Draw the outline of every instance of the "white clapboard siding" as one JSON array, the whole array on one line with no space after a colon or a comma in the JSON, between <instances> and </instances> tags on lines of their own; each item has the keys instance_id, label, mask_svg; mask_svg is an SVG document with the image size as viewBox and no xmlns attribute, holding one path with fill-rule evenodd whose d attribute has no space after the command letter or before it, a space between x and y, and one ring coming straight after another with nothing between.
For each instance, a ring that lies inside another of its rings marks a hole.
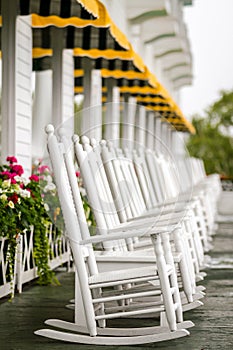
<instances>
[{"instance_id":1,"label":"white clapboard siding","mask_svg":"<svg viewBox=\"0 0 233 350\"><path fill-rule=\"evenodd\" d=\"M74 129L74 65L73 54L72 50L63 50L63 66L62 73L63 71L62 86L62 98L63 104L62 109L63 111L62 122L65 123L65 127L68 128L72 136Z\"/></svg>"},{"instance_id":2,"label":"white clapboard siding","mask_svg":"<svg viewBox=\"0 0 233 350\"><path fill-rule=\"evenodd\" d=\"M21 165L23 165L25 171L25 175L29 175L31 172L31 145L32 139L31 135L32 133L32 99L31 86L32 64L32 41L31 16L18 16L16 22L16 94L16 112L15 135L16 150L15 155Z\"/></svg>"}]
</instances>

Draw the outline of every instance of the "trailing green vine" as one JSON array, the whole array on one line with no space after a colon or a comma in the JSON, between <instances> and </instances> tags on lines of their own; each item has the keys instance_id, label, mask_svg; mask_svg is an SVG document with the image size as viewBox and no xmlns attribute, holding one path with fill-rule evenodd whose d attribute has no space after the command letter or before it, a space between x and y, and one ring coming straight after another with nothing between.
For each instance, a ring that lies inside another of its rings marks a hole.
<instances>
[{"instance_id":1,"label":"trailing green vine","mask_svg":"<svg viewBox=\"0 0 233 350\"><path fill-rule=\"evenodd\" d=\"M7 240L7 248L6 257L8 264L8 274L7 278L12 284L12 297L13 295L13 288L16 250L18 239L23 235L27 235L27 242L33 233L33 258L37 268L38 284L45 285L52 283L59 284L54 272L49 268L49 259L53 257L53 253L50 248L48 230L53 224L52 240L57 242L59 248L59 240L61 240L61 234L64 230L64 224L56 189L49 167L39 163L33 166L32 175L28 178L23 177L24 171L22 166L18 164L16 157L7 157L7 163L0 166L0 238L4 236ZM92 232L95 227L95 222L93 214L88 203L86 194L82 184L79 172L76 172L77 182L80 187L86 218Z\"/></svg>"},{"instance_id":2,"label":"trailing green vine","mask_svg":"<svg viewBox=\"0 0 233 350\"><path fill-rule=\"evenodd\" d=\"M17 164L17 159L14 157L7 157L8 164L0 166L0 237L6 237L8 246L7 250L8 272L8 280L13 281L15 257L17 243L17 239L20 235L27 234L31 234L33 226L34 233L33 238L33 256L38 272L38 283L43 284L48 284L56 281L54 272L49 268L49 245L47 233L47 228L51 221L46 210L39 183L40 178L39 175L33 174L27 179L23 176L24 171L21 165Z\"/></svg>"}]
</instances>

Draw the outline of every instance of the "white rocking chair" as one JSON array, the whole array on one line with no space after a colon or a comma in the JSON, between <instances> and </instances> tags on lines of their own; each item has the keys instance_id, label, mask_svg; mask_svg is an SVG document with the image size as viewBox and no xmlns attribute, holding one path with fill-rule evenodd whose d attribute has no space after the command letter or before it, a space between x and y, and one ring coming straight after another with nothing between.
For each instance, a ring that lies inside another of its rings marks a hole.
<instances>
[{"instance_id":1,"label":"white rocking chair","mask_svg":"<svg viewBox=\"0 0 233 350\"><path fill-rule=\"evenodd\" d=\"M128 345L143 344L178 338L188 335L185 325L190 326L191 321L183 321L181 308L177 296L178 291L173 283L174 269L165 262L161 238L161 233L166 233L166 229L151 230L150 235L154 249L157 265L147 267L115 270L99 274L92 244L135 237L136 231L120 234L118 233L82 238L82 229L87 227L87 223L78 216L76 211L63 156L64 150L60 146L54 133L54 129L50 124L46 129L48 136L48 147L67 233L77 273L79 301L79 307L75 324L59 320L47 320L46 324L63 329L63 331L55 329L41 329L34 333L38 335L54 339L70 342L97 345ZM159 326L130 328L109 328L108 324L110 319L120 319L125 317L150 314L161 313ZM149 303L136 301L141 298L151 297ZM154 295L154 303L150 302ZM80 193L78 198L81 204Z\"/></svg>"}]
</instances>

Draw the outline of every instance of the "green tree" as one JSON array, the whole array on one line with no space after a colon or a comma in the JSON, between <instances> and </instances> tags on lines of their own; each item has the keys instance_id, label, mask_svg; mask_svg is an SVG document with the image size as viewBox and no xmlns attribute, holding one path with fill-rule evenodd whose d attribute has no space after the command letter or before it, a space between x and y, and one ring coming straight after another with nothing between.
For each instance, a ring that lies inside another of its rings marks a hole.
<instances>
[{"instance_id":1,"label":"green tree","mask_svg":"<svg viewBox=\"0 0 233 350\"><path fill-rule=\"evenodd\" d=\"M207 174L214 173L218 173L225 177L233 178L233 140L232 136L233 122L233 91L228 92L226 91L221 91L219 100L218 100L207 108L204 117L197 115L194 116L192 122L196 130L196 134L191 136L190 137L187 143L187 148L191 156L197 157L203 159Z\"/></svg>"}]
</instances>

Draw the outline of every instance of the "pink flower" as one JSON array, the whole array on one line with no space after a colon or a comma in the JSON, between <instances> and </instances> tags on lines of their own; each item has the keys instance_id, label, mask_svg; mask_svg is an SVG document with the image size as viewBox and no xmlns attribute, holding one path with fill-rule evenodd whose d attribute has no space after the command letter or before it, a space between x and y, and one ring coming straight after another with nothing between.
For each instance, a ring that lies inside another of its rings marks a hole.
<instances>
[{"instance_id":1,"label":"pink flower","mask_svg":"<svg viewBox=\"0 0 233 350\"><path fill-rule=\"evenodd\" d=\"M4 171L0 173L2 175L7 179L11 179L11 183L13 183L13 182L12 181L17 174L15 173L16 172L12 173L8 171ZM14 179L15 183L14 181L15 184L16 182Z\"/></svg>"},{"instance_id":2,"label":"pink flower","mask_svg":"<svg viewBox=\"0 0 233 350\"><path fill-rule=\"evenodd\" d=\"M39 182L39 177L37 175L33 174L28 178L32 181Z\"/></svg>"},{"instance_id":3,"label":"pink flower","mask_svg":"<svg viewBox=\"0 0 233 350\"><path fill-rule=\"evenodd\" d=\"M13 163L17 163L17 159L13 156L9 156L5 159L12 164Z\"/></svg>"},{"instance_id":4,"label":"pink flower","mask_svg":"<svg viewBox=\"0 0 233 350\"><path fill-rule=\"evenodd\" d=\"M11 165L11 170L17 174L15 175L17 175L21 176L24 172L23 167L21 165L15 164L16 165Z\"/></svg>"},{"instance_id":5,"label":"pink flower","mask_svg":"<svg viewBox=\"0 0 233 350\"><path fill-rule=\"evenodd\" d=\"M76 171L76 177L80 177L80 172Z\"/></svg>"},{"instance_id":6,"label":"pink flower","mask_svg":"<svg viewBox=\"0 0 233 350\"><path fill-rule=\"evenodd\" d=\"M8 171L4 171L0 173L0 174L6 178L6 179L10 179L12 174Z\"/></svg>"},{"instance_id":7,"label":"pink flower","mask_svg":"<svg viewBox=\"0 0 233 350\"><path fill-rule=\"evenodd\" d=\"M41 165L43 166L38 167L38 172L41 174L50 169L49 168L49 167L45 165Z\"/></svg>"}]
</instances>

